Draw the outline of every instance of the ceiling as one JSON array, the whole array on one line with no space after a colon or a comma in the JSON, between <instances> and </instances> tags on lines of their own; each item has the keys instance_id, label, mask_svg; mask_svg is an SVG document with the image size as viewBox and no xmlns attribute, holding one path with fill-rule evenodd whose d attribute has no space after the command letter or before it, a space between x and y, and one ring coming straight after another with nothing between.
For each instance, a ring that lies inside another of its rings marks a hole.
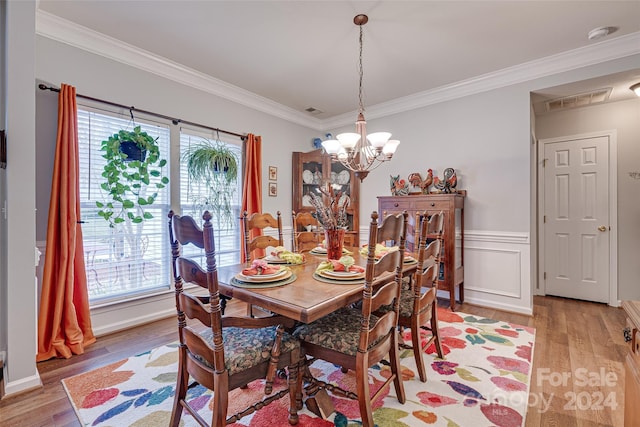
<instances>
[{"instance_id":1,"label":"ceiling","mask_svg":"<svg viewBox=\"0 0 640 427\"><path fill-rule=\"evenodd\" d=\"M366 13L370 20L364 27L363 78L365 107L387 103L422 92L431 91L565 52L583 48L640 31L640 1L290 1L193 1L187 0L139 1L73 1L39 0L39 13L58 17L141 49L171 62L211 77L297 111L323 120L355 111L358 104L358 28L352 21L357 13ZM533 99L539 103L547 99L570 95L614 84L621 88L612 92L612 100L632 96L629 84L640 80L640 70L610 77L542 91ZM615 27L616 31L601 40L588 40L589 30L602 26ZM304 110L310 107L320 111L311 114Z\"/></svg>"}]
</instances>

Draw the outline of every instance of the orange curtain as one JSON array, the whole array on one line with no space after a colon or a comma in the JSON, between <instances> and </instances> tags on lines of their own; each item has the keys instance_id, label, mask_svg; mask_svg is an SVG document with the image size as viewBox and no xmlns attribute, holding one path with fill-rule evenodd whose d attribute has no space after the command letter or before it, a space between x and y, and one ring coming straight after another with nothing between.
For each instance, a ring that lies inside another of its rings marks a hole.
<instances>
[{"instance_id":1,"label":"orange curtain","mask_svg":"<svg viewBox=\"0 0 640 427\"><path fill-rule=\"evenodd\" d=\"M261 145L261 137L252 134L248 134L245 144L245 170L241 214L245 211L250 214L258 212L262 212L262 168ZM246 262L247 258L244 245L244 230L241 230L241 256L242 262ZM260 230L252 230L251 234L251 238L261 234Z\"/></svg>"},{"instance_id":2,"label":"orange curtain","mask_svg":"<svg viewBox=\"0 0 640 427\"><path fill-rule=\"evenodd\" d=\"M79 166L76 91L74 87L62 84L60 89L58 107L58 128L48 221L45 259L38 325L38 352L36 360L41 361L56 357L70 358L72 354L84 354L84 347L94 343L96 339L92 332L84 257L82 233L80 222Z\"/></svg>"}]
</instances>

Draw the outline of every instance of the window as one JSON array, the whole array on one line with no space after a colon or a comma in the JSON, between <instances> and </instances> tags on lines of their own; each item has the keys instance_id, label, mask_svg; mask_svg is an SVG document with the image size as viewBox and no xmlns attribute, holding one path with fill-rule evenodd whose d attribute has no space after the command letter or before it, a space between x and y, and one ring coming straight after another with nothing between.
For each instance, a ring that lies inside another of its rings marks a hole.
<instances>
[{"instance_id":1,"label":"window","mask_svg":"<svg viewBox=\"0 0 640 427\"><path fill-rule=\"evenodd\" d=\"M233 216L236 220L231 223L227 224L214 214L212 221L215 239L217 262L219 266L240 263L240 215L242 190L240 177L239 176L232 199L232 208ZM206 200L211 199L206 186L190 181L185 162L180 161L180 175L181 179L180 188L180 207L183 214L193 216L200 224L203 212L207 209ZM241 153L242 155L241 145L222 140L219 135L214 135L182 127L180 134L180 144L181 160L184 153L191 145L200 143L204 140L217 140L222 142L234 151L241 166L242 162ZM190 256L196 256L192 252Z\"/></svg>"},{"instance_id":2,"label":"window","mask_svg":"<svg viewBox=\"0 0 640 427\"><path fill-rule=\"evenodd\" d=\"M79 148L80 162L80 191L83 239L90 303L95 304L125 298L145 293L169 289L171 284L168 239L167 216L169 209L169 188L160 189L155 203L147 210L154 217L139 224L128 224L115 228L110 228L107 222L97 214L96 201L106 201L105 193L100 186L103 180L101 176L105 162L101 150L101 142L122 129L130 129L138 125L151 136L157 138L162 158L169 160L170 130L168 125L136 119L134 124L131 118L118 116L80 106L78 113Z\"/></svg>"},{"instance_id":3,"label":"window","mask_svg":"<svg viewBox=\"0 0 640 427\"><path fill-rule=\"evenodd\" d=\"M179 210L185 215L192 215L200 224L203 212L202 197L207 195L207 189L189 181L185 164L181 161L179 177L171 177L168 187L161 189L155 202L148 210L154 217L138 225L129 224L118 228L110 228L107 222L99 216L96 201L106 201L104 191L100 188L105 160L102 156L101 143L122 129L130 129L138 125L152 137L157 137L162 159L170 160L170 149L179 148L181 155L192 144L206 140L220 140L219 136L200 130L180 128L180 142L171 143L170 123L159 123L139 117L133 123L130 117L95 109L88 106L79 106L78 116L80 168L80 190L83 238L90 304L94 305L119 301L142 295L170 290L173 284L168 239L167 215L171 207L170 194L179 194ZM229 225L221 223L215 216L213 220L218 266L240 263L240 236L241 180L239 176L232 204L233 216L238 219ZM237 155L241 166L241 144L223 140ZM174 202L173 206L176 211L178 203ZM168 176L169 165L164 170Z\"/></svg>"}]
</instances>

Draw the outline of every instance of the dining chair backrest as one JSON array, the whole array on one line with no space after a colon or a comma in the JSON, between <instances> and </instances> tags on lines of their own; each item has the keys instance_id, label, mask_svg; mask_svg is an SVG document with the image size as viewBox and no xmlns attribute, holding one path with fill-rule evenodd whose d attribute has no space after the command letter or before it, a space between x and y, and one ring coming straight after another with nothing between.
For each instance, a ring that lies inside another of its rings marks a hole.
<instances>
[{"instance_id":1,"label":"dining chair backrest","mask_svg":"<svg viewBox=\"0 0 640 427\"><path fill-rule=\"evenodd\" d=\"M363 320L359 347L359 351L367 352L371 344L379 341L396 329L397 325L405 248L408 215L406 211L400 214L387 216L378 224L378 214L374 211L371 216L368 248L362 304L362 312ZM375 252L376 242L391 241L397 242L399 250L388 252L378 259L375 258ZM372 322L371 312L375 312L383 305L392 305L394 309L378 317L376 321ZM392 341L388 341L387 345L381 347L376 350L376 356L388 352ZM381 284L379 278L385 278Z\"/></svg>"},{"instance_id":2,"label":"dining chair backrest","mask_svg":"<svg viewBox=\"0 0 640 427\"><path fill-rule=\"evenodd\" d=\"M301 253L310 251L319 245L322 240L322 233L317 219L308 211L298 212L292 211L292 248L294 252Z\"/></svg>"},{"instance_id":3,"label":"dining chair backrest","mask_svg":"<svg viewBox=\"0 0 640 427\"><path fill-rule=\"evenodd\" d=\"M413 352L419 377L422 382L427 382L426 372L421 349L428 348L433 342L437 353L440 358L444 357L438 328L437 307L437 299L438 279L440 268L440 259L442 244L442 239L444 212L433 213L429 216L425 211L421 216L418 252L416 269L411 282L412 286L411 290L403 291L403 297L401 301L405 300L404 295L407 291L406 300L411 304L407 307L403 304L400 314L399 321L399 326L411 328L411 334ZM431 332L430 336L425 342L421 329Z\"/></svg>"},{"instance_id":4,"label":"dining chair backrest","mask_svg":"<svg viewBox=\"0 0 640 427\"><path fill-rule=\"evenodd\" d=\"M237 317L223 317L219 289L214 234L211 215L207 210L203 215L203 225L201 229L192 217L175 215L172 210L169 214L169 234L175 290L179 343L178 375L173 410L170 423L172 427L178 427L184 407L201 425L210 425L198 415L198 408L191 405L187 392L191 378L202 386L214 391L212 420L210 426L223 426L257 410L291 392L289 423L297 423L297 397L298 392L297 367L300 361L299 344L292 339L285 344L283 339L285 319L276 316L260 319ZM246 386L249 382L260 379L266 379L265 394L271 394L275 369L287 367L294 373L289 382L289 387L252 404L227 419L228 395L230 390ZM183 247L191 244L203 251L205 269L193 258L183 255ZM184 289L184 283L196 284L199 288ZM207 295L201 295L200 289L207 289ZM255 355L258 348L259 356Z\"/></svg>"},{"instance_id":5,"label":"dining chair backrest","mask_svg":"<svg viewBox=\"0 0 640 427\"><path fill-rule=\"evenodd\" d=\"M224 372L224 351L222 345L222 315L219 296L213 227L211 223L211 216L208 211L203 215L204 223L201 229L192 217L176 215L170 211L169 216L169 233L172 255L172 262L176 299L180 348L190 360L187 364L189 374L205 387L213 389L213 371ZM190 244L203 250L206 263L206 271L195 261L182 255L183 247ZM194 319L210 330L215 347L211 349L200 334L191 326L190 319ZM184 282L196 284L208 291L208 295L204 297L192 292L184 291Z\"/></svg>"},{"instance_id":6,"label":"dining chair backrest","mask_svg":"<svg viewBox=\"0 0 640 427\"><path fill-rule=\"evenodd\" d=\"M249 214L245 211L242 216L246 259L243 261L249 261L261 257L263 253L253 251L265 249L270 246L284 246L281 212L278 210L275 218L269 213L257 213ZM277 234L277 239L270 235L263 235L264 231L270 231Z\"/></svg>"}]
</instances>

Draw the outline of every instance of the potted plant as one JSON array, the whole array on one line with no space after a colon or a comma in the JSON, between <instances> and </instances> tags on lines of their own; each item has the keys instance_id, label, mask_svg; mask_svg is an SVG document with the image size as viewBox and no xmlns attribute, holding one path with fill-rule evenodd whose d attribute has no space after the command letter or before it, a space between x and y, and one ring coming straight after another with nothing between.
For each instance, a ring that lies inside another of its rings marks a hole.
<instances>
[{"instance_id":1,"label":"potted plant","mask_svg":"<svg viewBox=\"0 0 640 427\"><path fill-rule=\"evenodd\" d=\"M161 159L157 140L141 130L140 126L136 126L132 131L121 130L102 142L101 149L106 162L102 175L105 180L100 186L110 200L106 202L96 201L96 206L100 209L98 215L108 221L111 228L128 221L139 224L146 220L154 217L144 209L153 204L158 194L157 190L165 187L169 181L168 177L162 175L162 169L167 163L166 159ZM131 144L141 152L137 154L131 150ZM152 192L147 191L149 186L153 187ZM159 178L152 184L152 178Z\"/></svg>"},{"instance_id":2,"label":"potted plant","mask_svg":"<svg viewBox=\"0 0 640 427\"><path fill-rule=\"evenodd\" d=\"M201 193L193 199L195 203L204 210L209 210L218 220L221 225L231 226L237 219L232 210L233 199L237 184L238 170L238 159L235 153L230 147L218 140L213 141L204 139L202 141L191 146L184 152L182 159L185 164L192 185L199 184L205 189L204 195Z\"/></svg>"}]
</instances>

